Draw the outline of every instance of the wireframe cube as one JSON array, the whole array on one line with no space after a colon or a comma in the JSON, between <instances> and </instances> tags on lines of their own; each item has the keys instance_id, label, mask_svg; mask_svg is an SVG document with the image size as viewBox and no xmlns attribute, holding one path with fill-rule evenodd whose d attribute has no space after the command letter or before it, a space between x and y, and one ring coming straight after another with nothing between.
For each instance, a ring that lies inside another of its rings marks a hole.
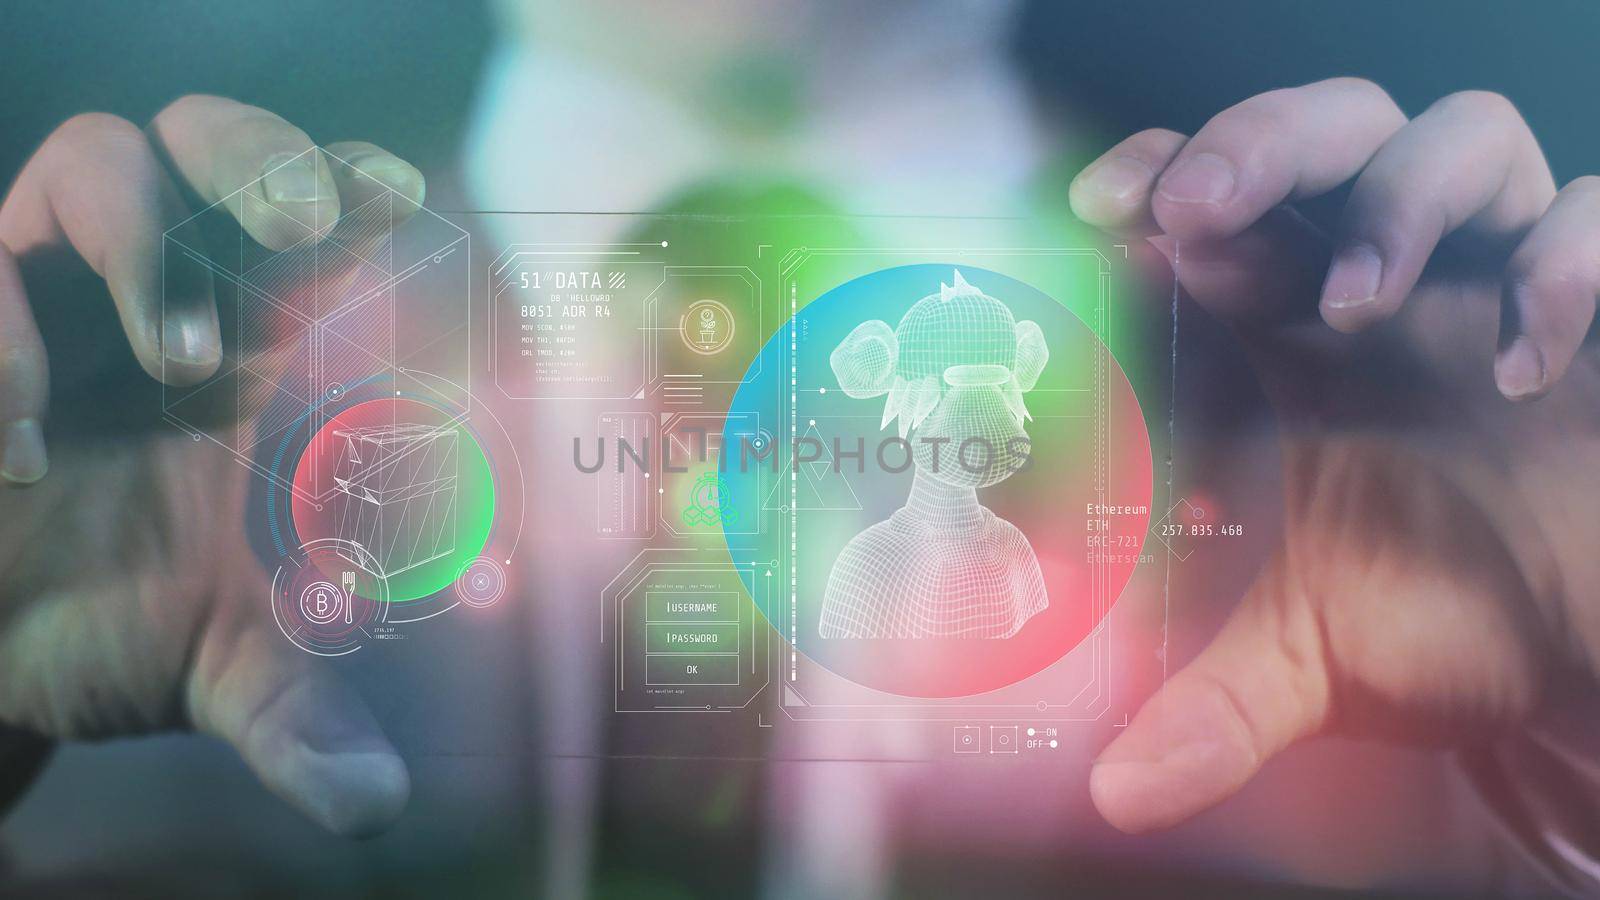
<instances>
[{"instance_id":1,"label":"wireframe cube","mask_svg":"<svg viewBox=\"0 0 1600 900\"><path fill-rule=\"evenodd\" d=\"M335 467L334 477L339 495L339 537L364 549L366 556L341 547L339 555L381 577L388 577L449 554L455 550L458 440L456 428L416 424L401 424L335 430L334 435L344 442Z\"/></svg>"},{"instance_id":2,"label":"wireframe cube","mask_svg":"<svg viewBox=\"0 0 1600 900\"><path fill-rule=\"evenodd\" d=\"M469 344L470 240L466 231L325 149L312 148L290 162L326 164L349 189L342 198L318 198L317 215L338 210L337 220L314 226L286 215L260 195L259 183L251 182L165 232L162 243L162 304L189 304L202 285L215 295L222 328L222 360L215 375L197 384L162 383L162 414L191 434L244 419L250 427L228 428L216 439L239 457L259 467L275 448L311 439L339 411L350 392L377 381L392 383L395 390L434 397L453 409L469 412L472 406ZM331 501L336 488L328 472L313 468L307 490L317 502ZM284 246L277 250L260 245L240 223L269 224Z\"/></svg>"}]
</instances>

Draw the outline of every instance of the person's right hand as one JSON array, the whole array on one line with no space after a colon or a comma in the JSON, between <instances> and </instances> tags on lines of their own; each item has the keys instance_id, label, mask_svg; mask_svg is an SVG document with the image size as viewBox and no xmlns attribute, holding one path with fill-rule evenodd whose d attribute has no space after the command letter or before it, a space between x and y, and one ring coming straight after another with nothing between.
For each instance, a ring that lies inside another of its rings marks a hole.
<instances>
[{"instance_id":1,"label":"person's right hand","mask_svg":"<svg viewBox=\"0 0 1600 900\"><path fill-rule=\"evenodd\" d=\"M0 474L14 489L0 491L0 723L63 739L93 739L190 726L229 740L267 786L334 832L360 835L382 829L398 815L409 793L408 771L360 698L281 637L270 618L264 577L244 538L245 469L210 442L197 442L161 422L161 397L149 378L116 368L123 359L177 389L211 377L223 355L210 277L163 284L162 234L189 219L191 211L245 188L259 203L227 205L252 240L279 250L374 196L375 180L420 203L425 185L418 170L369 143L328 145L346 164L331 165L302 130L266 111L217 97L189 96L169 105L144 130L109 114L72 118L45 141L16 180L0 211ZM127 341L96 342L94 324L116 316ZM71 319L65 338L46 347L38 324ZM206 238L189 224L177 236L197 247ZM110 431L112 418L139 423L133 432ZM52 372L59 396L47 403Z\"/></svg>"},{"instance_id":2,"label":"person's right hand","mask_svg":"<svg viewBox=\"0 0 1600 900\"><path fill-rule=\"evenodd\" d=\"M1516 110L1501 96L1471 92L1446 97L1412 120L1370 81L1339 79L1257 96L1217 115L1193 138L1160 129L1130 136L1080 175L1070 197L1079 216L1106 229L1145 236L1176 264L1177 277L1195 301L1233 326L1278 412L1284 456L1286 530L1275 556L1211 645L1164 686L1098 760L1090 777L1093 801L1111 823L1130 832L1170 826L1232 795L1270 758L1301 738L1322 733L1365 734L1457 746L1480 746L1533 725L1571 696L1594 695L1600 646L1600 607L1591 601L1600 579L1600 365L1584 342L1600 287L1600 177L1580 178L1558 192L1538 144ZM1318 228L1287 204L1354 183L1337 224Z\"/></svg>"}]
</instances>

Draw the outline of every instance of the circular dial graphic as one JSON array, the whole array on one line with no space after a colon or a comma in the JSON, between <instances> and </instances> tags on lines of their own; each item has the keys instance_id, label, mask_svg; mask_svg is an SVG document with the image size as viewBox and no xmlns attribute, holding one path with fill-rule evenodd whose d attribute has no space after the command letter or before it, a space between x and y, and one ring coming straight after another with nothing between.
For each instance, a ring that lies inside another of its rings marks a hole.
<instances>
[{"instance_id":1,"label":"circular dial graphic","mask_svg":"<svg viewBox=\"0 0 1600 900\"><path fill-rule=\"evenodd\" d=\"M389 597L385 580L370 573L374 562L361 546L334 537L306 542L295 556L280 563L272 581L272 608L275 621L285 637L302 649L318 655L335 656L355 651L371 633L371 628L386 621Z\"/></svg>"},{"instance_id":2,"label":"circular dial graphic","mask_svg":"<svg viewBox=\"0 0 1600 900\"><path fill-rule=\"evenodd\" d=\"M727 306L719 301L711 299L700 299L688 306L680 322L680 334L686 346L697 354L712 355L724 350L732 341L735 331L735 319Z\"/></svg>"},{"instance_id":3,"label":"circular dial graphic","mask_svg":"<svg viewBox=\"0 0 1600 900\"><path fill-rule=\"evenodd\" d=\"M500 563L488 557L479 557L464 567L456 582L456 595L467 605L479 608L491 606L503 596L506 589L506 573Z\"/></svg>"}]
</instances>

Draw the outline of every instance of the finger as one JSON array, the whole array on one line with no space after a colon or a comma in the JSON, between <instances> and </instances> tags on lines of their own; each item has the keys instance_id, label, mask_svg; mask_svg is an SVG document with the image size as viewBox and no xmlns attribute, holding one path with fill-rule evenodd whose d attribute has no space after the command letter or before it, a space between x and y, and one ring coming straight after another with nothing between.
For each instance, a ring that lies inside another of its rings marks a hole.
<instances>
[{"instance_id":1,"label":"finger","mask_svg":"<svg viewBox=\"0 0 1600 900\"><path fill-rule=\"evenodd\" d=\"M1352 78L1338 78L1254 96L1213 117L1186 145L1160 177L1152 201L1153 214L1163 231L1182 239L1215 240L1237 235L1281 203L1324 193L1356 176L1384 143L1407 122L1404 115L1389 96L1373 82Z\"/></svg>"},{"instance_id":2,"label":"finger","mask_svg":"<svg viewBox=\"0 0 1600 900\"><path fill-rule=\"evenodd\" d=\"M304 132L268 111L220 97L193 95L179 99L158 113L148 128L151 138L166 155L182 182L208 204L222 202L253 240L272 250L282 250L304 241L320 239L338 220L341 208L339 195L330 166Z\"/></svg>"},{"instance_id":3,"label":"finger","mask_svg":"<svg viewBox=\"0 0 1600 900\"><path fill-rule=\"evenodd\" d=\"M1125 731L1097 759L1090 776L1091 796L1102 815L1119 830L1136 833L1172 826L1232 795L1257 772L1265 761L1297 739L1320 729L1329 709L1329 681L1318 632L1307 604L1296 602L1294 587L1275 565L1257 584L1210 646L1145 705Z\"/></svg>"},{"instance_id":4,"label":"finger","mask_svg":"<svg viewBox=\"0 0 1600 900\"><path fill-rule=\"evenodd\" d=\"M340 195L343 216L333 239L359 257L382 256L381 246L391 233L419 210L425 194L425 183L422 175L415 167L377 146L366 142L340 142L324 147L324 155L330 163Z\"/></svg>"},{"instance_id":5,"label":"finger","mask_svg":"<svg viewBox=\"0 0 1600 900\"><path fill-rule=\"evenodd\" d=\"M1158 175L1178 153L1187 139L1184 135L1163 129L1150 129L1130 136L1107 152L1076 176L1069 187L1069 201L1074 214L1089 225L1120 234L1149 235L1158 231L1150 207L1150 194Z\"/></svg>"},{"instance_id":6,"label":"finger","mask_svg":"<svg viewBox=\"0 0 1600 900\"><path fill-rule=\"evenodd\" d=\"M1381 148L1356 181L1341 221L1336 252L1321 293L1322 316L1335 328L1354 332L1393 315L1411 292L1442 237L1466 226L1495 237L1517 237L1537 219L1556 194L1553 179L1537 142L1511 103L1497 94L1464 92L1442 99L1403 129Z\"/></svg>"},{"instance_id":7,"label":"finger","mask_svg":"<svg viewBox=\"0 0 1600 900\"><path fill-rule=\"evenodd\" d=\"M1149 243L1167 258L1187 294L1210 313L1228 321L1279 322L1301 319L1315 313L1314 297L1326 268L1328 243L1321 231L1289 207L1276 207L1240 235L1217 241L1179 241L1166 234L1148 238Z\"/></svg>"},{"instance_id":8,"label":"finger","mask_svg":"<svg viewBox=\"0 0 1600 900\"><path fill-rule=\"evenodd\" d=\"M1276 207L1239 235L1218 241L1179 241L1166 234L1146 238L1167 260L1184 290L1197 304L1231 326L1285 427L1326 416L1336 408L1327 401L1338 393L1329 387L1341 383L1335 373L1348 372L1354 349L1351 338L1328 329L1317 316L1317 292L1326 272L1329 250L1328 235L1289 206Z\"/></svg>"},{"instance_id":9,"label":"finger","mask_svg":"<svg viewBox=\"0 0 1600 900\"><path fill-rule=\"evenodd\" d=\"M203 636L185 697L194 727L229 741L268 788L333 833L349 836L368 836L383 830L399 816L410 793L408 770L359 696L309 656L288 643L276 630L255 618L235 613L236 619L214 621Z\"/></svg>"},{"instance_id":10,"label":"finger","mask_svg":"<svg viewBox=\"0 0 1600 900\"><path fill-rule=\"evenodd\" d=\"M1565 186L1513 254L1507 268L1502 338L1495 364L1496 383L1503 394L1512 400L1541 396L1559 381L1584 340L1595 314L1596 297L1600 294L1600 177L1588 176Z\"/></svg>"},{"instance_id":11,"label":"finger","mask_svg":"<svg viewBox=\"0 0 1600 900\"><path fill-rule=\"evenodd\" d=\"M40 423L47 403L48 373L45 350L28 302L15 260L4 245L0 243L0 477L10 484L23 485L39 481L47 471L48 461Z\"/></svg>"},{"instance_id":12,"label":"finger","mask_svg":"<svg viewBox=\"0 0 1600 900\"><path fill-rule=\"evenodd\" d=\"M0 239L18 255L65 240L98 275L105 279L136 357L149 374L172 385L193 384L211 376L221 362L221 340L210 273L200 267L177 267L164 284L162 242L164 230L187 217L177 191L140 129L123 120L103 113L76 116L55 131L23 169L0 211Z\"/></svg>"},{"instance_id":13,"label":"finger","mask_svg":"<svg viewBox=\"0 0 1600 900\"><path fill-rule=\"evenodd\" d=\"M355 210L370 201L394 192L401 201L394 205L394 225L412 216L425 200L425 181L420 171L395 155L371 143L350 141L330 144L324 148L324 156L330 161L343 210Z\"/></svg>"}]
</instances>

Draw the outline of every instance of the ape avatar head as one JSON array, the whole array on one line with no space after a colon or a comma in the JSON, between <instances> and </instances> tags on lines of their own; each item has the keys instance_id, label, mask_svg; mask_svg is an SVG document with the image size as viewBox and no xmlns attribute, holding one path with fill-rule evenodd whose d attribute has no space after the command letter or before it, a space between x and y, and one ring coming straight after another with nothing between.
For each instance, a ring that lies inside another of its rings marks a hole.
<instances>
[{"instance_id":1,"label":"ape avatar head","mask_svg":"<svg viewBox=\"0 0 1600 900\"><path fill-rule=\"evenodd\" d=\"M1048 359L1048 349L1040 327L1032 321L1017 322L1006 305L971 285L956 270L953 285L941 284L939 292L918 300L893 329L881 319L859 324L832 353L829 361L843 391L856 400L888 394L881 429L897 421L900 438L909 438L918 470L948 485L966 488L988 487L1005 479L1024 462L1027 447L1023 423L1030 418L1022 395L1033 388Z\"/></svg>"}]
</instances>

